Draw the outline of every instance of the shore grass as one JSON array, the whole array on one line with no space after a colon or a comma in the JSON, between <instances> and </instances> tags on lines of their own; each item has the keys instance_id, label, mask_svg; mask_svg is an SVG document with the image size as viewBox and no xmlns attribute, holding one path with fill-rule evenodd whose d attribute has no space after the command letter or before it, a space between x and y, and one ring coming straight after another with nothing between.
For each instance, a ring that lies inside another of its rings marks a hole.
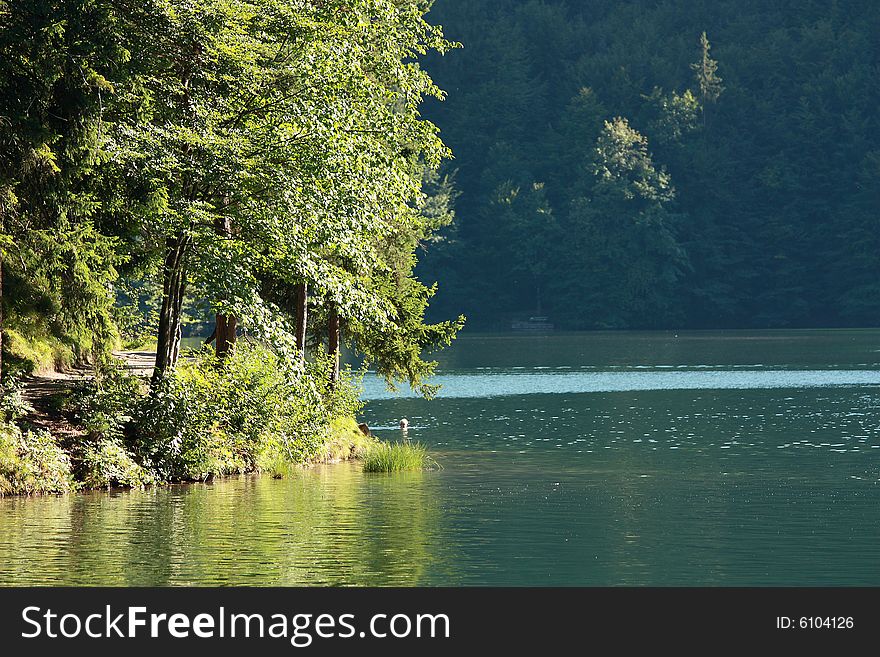
<instances>
[{"instance_id":1,"label":"shore grass","mask_svg":"<svg viewBox=\"0 0 880 657\"><path fill-rule=\"evenodd\" d=\"M419 443L398 443L379 442L367 449L363 457L363 471L369 473L384 473L433 469L439 466L437 462L429 455L425 446Z\"/></svg>"}]
</instances>

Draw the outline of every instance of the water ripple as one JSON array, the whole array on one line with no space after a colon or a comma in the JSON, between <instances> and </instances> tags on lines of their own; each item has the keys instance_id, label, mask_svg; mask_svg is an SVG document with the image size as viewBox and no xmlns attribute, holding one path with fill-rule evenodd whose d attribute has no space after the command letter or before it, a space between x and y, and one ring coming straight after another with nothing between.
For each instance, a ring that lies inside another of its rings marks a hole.
<instances>
[{"instance_id":1,"label":"water ripple","mask_svg":"<svg viewBox=\"0 0 880 657\"><path fill-rule=\"evenodd\" d=\"M552 394L665 390L780 389L794 389L839 386L880 386L880 370L825 369L821 370L737 370L703 371L626 371L530 373L456 374L440 374L431 381L442 386L438 397L451 398L485 398L531 394ZM369 377L364 380L363 400L375 400L414 397L418 394L408 389L389 391L378 377Z\"/></svg>"}]
</instances>

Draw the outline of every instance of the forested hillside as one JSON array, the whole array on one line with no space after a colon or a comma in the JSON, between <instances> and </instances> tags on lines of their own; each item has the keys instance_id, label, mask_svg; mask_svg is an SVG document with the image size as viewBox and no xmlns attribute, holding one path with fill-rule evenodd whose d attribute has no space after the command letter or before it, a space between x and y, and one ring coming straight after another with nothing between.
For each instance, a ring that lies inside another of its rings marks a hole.
<instances>
[{"instance_id":1,"label":"forested hillside","mask_svg":"<svg viewBox=\"0 0 880 657\"><path fill-rule=\"evenodd\" d=\"M458 190L456 221L430 249L420 268L425 278L445 283L434 308L439 317L464 311L472 328L508 328L511 320L542 313L564 328L876 326L880 320L880 111L880 39L880 4L869 1L698 2L593 0L589 1L438 0L431 15L462 48L431 59L427 67L449 98L427 110L457 157L449 167Z\"/></svg>"}]
</instances>

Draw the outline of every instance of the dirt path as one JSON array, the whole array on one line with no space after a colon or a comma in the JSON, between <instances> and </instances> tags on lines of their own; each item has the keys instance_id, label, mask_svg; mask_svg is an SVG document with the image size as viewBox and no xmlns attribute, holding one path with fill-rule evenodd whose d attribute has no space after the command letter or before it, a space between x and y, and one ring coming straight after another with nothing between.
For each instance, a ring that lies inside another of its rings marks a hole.
<instances>
[{"instance_id":1,"label":"dirt path","mask_svg":"<svg viewBox=\"0 0 880 657\"><path fill-rule=\"evenodd\" d=\"M146 377L151 376L155 361L156 352L150 351L120 351L113 354L123 361L127 370L139 376Z\"/></svg>"},{"instance_id":2,"label":"dirt path","mask_svg":"<svg viewBox=\"0 0 880 657\"><path fill-rule=\"evenodd\" d=\"M77 385L91 378L94 374L90 368L76 368L63 372L51 372L27 377L23 379L22 397L35 410L23 418L29 423L38 428L47 430L54 435L62 439L70 436L81 435L82 431L74 426L64 412L64 404ZM120 351L113 354L123 361L126 370L136 375L146 377L150 375L156 353L144 351Z\"/></svg>"}]
</instances>

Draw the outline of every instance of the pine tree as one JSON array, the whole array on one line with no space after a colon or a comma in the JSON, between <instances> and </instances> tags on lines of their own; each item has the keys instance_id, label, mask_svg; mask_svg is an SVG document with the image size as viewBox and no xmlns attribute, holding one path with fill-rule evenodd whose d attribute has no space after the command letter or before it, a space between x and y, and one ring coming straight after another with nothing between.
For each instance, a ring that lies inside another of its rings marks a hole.
<instances>
[{"instance_id":1,"label":"pine tree","mask_svg":"<svg viewBox=\"0 0 880 657\"><path fill-rule=\"evenodd\" d=\"M691 68L695 71L695 76L699 87L704 127L706 119L705 108L707 104L716 102L723 91L722 78L717 74L718 62L710 57L711 46L705 31L701 34L700 42L701 50L701 61L691 64Z\"/></svg>"}]
</instances>

